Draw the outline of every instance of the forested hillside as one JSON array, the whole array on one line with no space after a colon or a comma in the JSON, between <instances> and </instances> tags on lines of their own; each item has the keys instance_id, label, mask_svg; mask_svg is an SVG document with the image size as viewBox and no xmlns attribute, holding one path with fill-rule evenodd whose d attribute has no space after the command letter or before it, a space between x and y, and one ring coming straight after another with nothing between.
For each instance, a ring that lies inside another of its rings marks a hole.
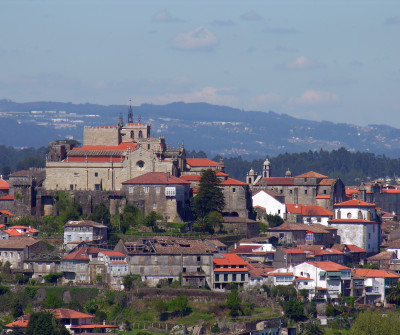
<instances>
[{"instance_id":1,"label":"forested hillside","mask_svg":"<svg viewBox=\"0 0 400 335\"><path fill-rule=\"evenodd\" d=\"M281 154L275 157L269 157L271 164L271 170L272 176L284 176L288 168L294 177L295 176L311 170L335 178L341 178L346 185L355 185L370 179L383 178L389 177L393 179L400 175L400 159L392 159L385 156L377 155L370 153L352 153L341 147L341 149L330 151L311 151L300 153L290 153ZM10 147L0 146L0 174L7 176L11 172L26 169L30 167L45 167L45 155L47 148L43 147L38 149L30 148L20 150ZM226 172L236 179L245 181L246 174L252 167L257 173L261 173L263 164L265 157L260 158L252 161L245 160L240 157L223 158ZM202 158L206 157L205 151L196 151L192 150L187 152L187 157L197 157ZM221 156L216 156L211 159L218 161Z\"/></svg>"}]
</instances>

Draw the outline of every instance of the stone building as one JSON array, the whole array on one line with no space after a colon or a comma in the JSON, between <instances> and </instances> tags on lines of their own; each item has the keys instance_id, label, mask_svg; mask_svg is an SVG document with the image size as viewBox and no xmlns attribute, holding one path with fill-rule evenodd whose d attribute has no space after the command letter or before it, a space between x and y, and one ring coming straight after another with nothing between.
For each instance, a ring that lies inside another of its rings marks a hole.
<instances>
[{"instance_id":1,"label":"stone building","mask_svg":"<svg viewBox=\"0 0 400 335\"><path fill-rule=\"evenodd\" d=\"M167 222L181 222L190 219L190 183L181 179L164 172L150 172L123 182L121 192L127 200L127 204L131 204L141 209L144 214L148 215L151 211L155 211L161 214Z\"/></svg>"},{"instance_id":2,"label":"stone building","mask_svg":"<svg viewBox=\"0 0 400 335\"><path fill-rule=\"evenodd\" d=\"M247 267L247 263L236 254L219 254L214 257L213 262L214 266L213 270L214 274L214 283L213 290L225 290L227 283L235 284L239 287L246 288L248 287L249 279L249 272Z\"/></svg>"},{"instance_id":3,"label":"stone building","mask_svg":"<svg viewBox=\"0 0 400 335\"><path fill-rule=\"evenodd\" d=\"M268 158L264 163L262 176L258 176L252 169L246 176L246 180L252 190L272 190L283 196L286 204L292 204L315 205L323 207L332 211L335 203L341 202L346 200L345 187L343 183L340 179L335 179L312 171L293 177L289 169L283 177L272 177L271 172L270 163Z\"/></svg>"},{"instance_id":4,"label":"stone building","mask_svg":"<svg viewBox=\"0 0 400 335\"><path fill-rule=\"evenodd\" d=\"M50 143L50 151L46 160L46 178L44 186L47 190L106 190L117 191L121 189L122 182L149 172L168 172L174 176L178 176L180 172L185 169L185 148L172 149L167 146L163 137L157 138L151 137L150 130L150 125L145 125L129 120L125 126L121 121L118 126L84 127L84 142L81 148L73 148L65 141Z\"/></svg>"},{"instance_id":5,"label":"stone building","mask_svg":"<svg viewBox=\"0 0 400 335\"><path fill-rule=\"evenodd\" d=\"M64 226L64 247L67 251L72 249L76 246L83 241L88 242L99 244L100 243L106 243L108 239L107 236L107 226L93 221L87 220L81 220L79 221L68 221Z\"/></svg>"},{"instance_id":6,"label":"stone building","mask_svg":"<svg viewBox=\"0 0 400 335\"><path fill-rule=\"evenodd\" d=\"M161 280L170 283L174 281L180 281L181 276L192 275L189 279L193 279L195 274L199 284L205 282L207 287L213 287L212 273L213 271L213 256L217 251L216 249L199 240L190 240L166 236L146 239L142 239L135 242L124 242L120 241L116 246L114 251L119 251L126 255L130 273L141 275L142 280L146 282L151 286L156 286Z\"/></svg>"}]
</instances>

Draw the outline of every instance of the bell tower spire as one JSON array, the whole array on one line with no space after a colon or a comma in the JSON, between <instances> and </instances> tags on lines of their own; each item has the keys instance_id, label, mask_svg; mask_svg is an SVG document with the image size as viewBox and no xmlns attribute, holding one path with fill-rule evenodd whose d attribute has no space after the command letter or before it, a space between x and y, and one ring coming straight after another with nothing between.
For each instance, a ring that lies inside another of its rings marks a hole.
<instances>
[{"instance_id":1,"label":"bell tower spire","mask_svg":"<svg viewBox=\"0 0 400 335\"><path fill-rule=\"evenodd\" d=\"M128 119L128 123L133 123L133 117L132 106L131 99L129 99L130 104L129 106Z\"/></svg>"}]
</instances>

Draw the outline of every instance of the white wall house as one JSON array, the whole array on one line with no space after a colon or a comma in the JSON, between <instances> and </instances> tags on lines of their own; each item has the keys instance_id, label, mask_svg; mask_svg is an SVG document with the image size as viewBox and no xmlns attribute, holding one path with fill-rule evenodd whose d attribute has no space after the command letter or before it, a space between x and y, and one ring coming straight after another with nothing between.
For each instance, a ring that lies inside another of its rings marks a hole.
<instances>
[{"instance_id":1,"label":"white wall house","mask_svg":"<svg viewBox=\"0 0 400 335\"><path fill-rule=\"evenodd\" d=\"M325 299L336 299L341 295L345 295L350 292L351 271L350 268L344 266L330 261L323 261L321 262L305 262L293 267L294 275L297 277L302 277L314 280L306 284L306 286L309 290L310 298L315 297L315 288L318 296ZM305 284L300 285L305 287ZM346 292L347 288L349 292Z\"/></svg>"},{"instance_id":2,"label":"white wall house","mask_svg":"<svg viewBox=\"0 0 400 335\"><path fill-rule=\"evenodd\" d=\"M260 207L265 208L266 214L279 215L283 219L285 218L286 208L284 201L284 196L272 191L266 190L268 191L261 190L252 196L253 207L259 206Z\"/></svg>"},{"instance_id":3,"label":"white wall house","mask_svg":"<svg viewBox=\"0 0 400 335\"><path fill-rule=\"evenodd\" d=\"M350 200L345 202L339 203L334 205L335 209L335 215L334 219L328 221L329 226L338 229L337 233L340 238L339 244L353 244L367 251L367 254L378 253L380 248L381 236L381 224L376 212L376 208L375 204L365 202L358 200Z\"/></svg>"}]
</instances>

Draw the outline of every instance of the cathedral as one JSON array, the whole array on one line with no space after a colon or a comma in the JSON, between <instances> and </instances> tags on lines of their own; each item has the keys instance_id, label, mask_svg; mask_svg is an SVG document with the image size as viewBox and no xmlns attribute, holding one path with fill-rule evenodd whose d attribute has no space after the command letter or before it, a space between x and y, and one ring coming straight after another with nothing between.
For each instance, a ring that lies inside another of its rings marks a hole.
<instances>
[{"instance_id":1,"label":"cathedral","mask_svg":"<svg viewBox=\"0 0 400 335\"><path fill-rule=\"evenodd\" d=\"M164 137L157 138L151 137L150 126L133 122L131 107L128 116L128 122L124 125L121 119L117 126L84 127L84 137L83 146L79 148L73 148L66 141L52 142L46 161L46 179L43 186L48 190L91 190L120 191L123 182L139 176L149 172L159 172L168 173L173 176L178 176L185 168L185 151L183 147L175 149L167 147Z\"/></svg>"}]
</instances>

